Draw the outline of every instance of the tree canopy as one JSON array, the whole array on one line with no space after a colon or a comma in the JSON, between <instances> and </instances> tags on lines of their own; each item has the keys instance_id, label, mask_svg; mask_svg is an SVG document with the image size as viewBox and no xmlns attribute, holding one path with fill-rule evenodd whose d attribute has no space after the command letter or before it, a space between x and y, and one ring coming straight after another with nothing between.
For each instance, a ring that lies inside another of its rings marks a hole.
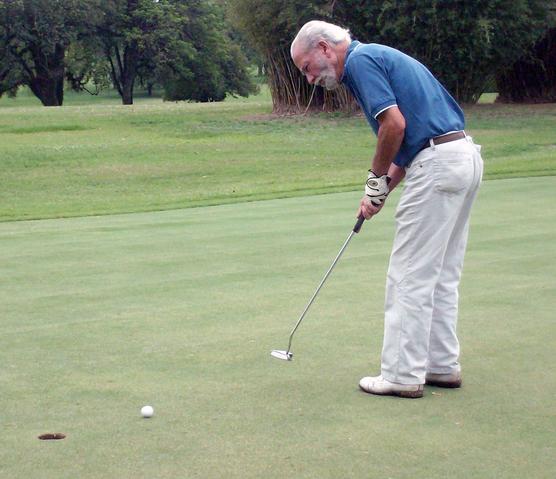
<instances>
[{"instance_id":1,"label":"tree canopy","mask_svg":"<svg viewBox=\"0 0 556 479\"><path fill-rule=\"evenodd\" d=\"M290 60L289 46L296 32L309 19L322 19L348 27L356 38L364 42L380 42L402 50L424 63L460 102L475 102L496 76L503 98L513 101L544 101L554 98L554 30L555 0L397 0L304 0L43 0L0 0L0 93L16 94L19 87L26 84L45 106L62 105L65 84L76 90L101 89L113 84L125 104L131 104L137 82L163 88L165 98L171 100L219 101L229 94L245 96L257 90L248 73L246 56L240 47L245 37L256 51L257 63L265 65L276 111L303 110L309 106L320 109L352 109L356 105L345 89L331 92L309 86ZM234 33L227 18L228 8L242 34Z\"/></svg>"},{"instance_id":2,"label":"tree canopy","mask_svg":"<svg viewBox=\"0 0 556 479\"><path fill-rule=\"evenodd\" d=\"M395 43L395 47L415 57L428 66L459 102L475 103L498 70L516 61L542 34L546 27L546 0L500 0L448 1L428 0L418 3L418 7L413 6L415 2L385 2L376 18L380 41Z\"/></svg>"},{"instance_id":3,"label":"tree canopy","mask_svg":"<svg viewBox=\"0 0 556 479\"><path fill-rule=\"evenodd\" d=\"M203 0L191 0L187 2L178 2L174 5L176 18L180 18L181 28L177 29L178 34L173 43L174 61L161 61L162 69L161 82L164 86L166 99L173 100L191 99L197 101L219 101L224 99L227 93L245 96L257 90L249 76L247 61L239 46L231 38L229 34L230 28L225 19L224 9L221 5Z\"/></svg>"},{"instance_id":4,"label":"tree canopy","mask_svg":"<svg viewBox=\"0 0 556 479\"><path fill-rule=\"evenodd\" d=\"M531 102L535 103L556 102L556 1L552 0L549 6L549 22L550 28L541 39L530 48L514 63L498 71L496 77L496 86L499 94L497 101L504 102Z\"/></svg>"},{"instance_id":5,"label":"tree canopy","mask_svg":"<svg viewBox=\"0 0 556 479\"><path fill-rule=\"evenodd\" d=\"M544 0L426 0L418 2L410 0L387 1L359 0L278 0L271 2L264 0L232 0L236 21L242 27L269 64L270 82L275 110L280 111L305 108L311 100L314 107L327 109L352 108L352 101L343 89L331 94L318 87L314 90L303 79L289 58L289 46L296 32L307 20L322 19L349 28L355 38L364 42L380 42L399 49L415 57L426 65L460 102L475 102L496 73L516 61L549 27L549 3Z\"/></svg>"},{"instance_id":6,"label":"tree canopy","mask_svg":"<svg viewBox=\"0 0 556 479\"><path fill-rule=\"evenodd\" d=\"M7 91L14 95L20 85L27 85L46 107L62 105L64 82L66 71L66 55L68 47L88 30L95 11L93 3L80 0L3 0L0 4L0 94Z\"/></svg>"},{"instance_id":7,"label":"tree canopy","mask_svg":"<svg viewBox=\"0 0 556 479\"><path fill-rule=\"evenodd\" d=\"M45 105L54 106L62 104L65 79L73 89L87 89L92 83L97 89L111 83L121 96L124 104L133 104L133 93L138 78L164 87L166 98L174 100L221 101L228 93L246 96L257 89L248 74L248 66L244 54L228 35L229 29L222 4L208 0L193 0L186 2L176 0L1 0L0 10L0 95L5 92L15 94L19 86L26 84Z\"/></svg>"}]
</instances>

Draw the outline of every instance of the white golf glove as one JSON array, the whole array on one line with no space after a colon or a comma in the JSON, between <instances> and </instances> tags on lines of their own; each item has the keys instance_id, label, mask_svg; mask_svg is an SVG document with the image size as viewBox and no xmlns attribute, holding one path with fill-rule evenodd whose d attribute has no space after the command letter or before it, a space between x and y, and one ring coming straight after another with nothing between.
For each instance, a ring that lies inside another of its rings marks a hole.
<instances>
[{"instance_id":1,"label":"white golf glove","mask_svg":"<svg viewBox=\"0 0 556 479\"><path fill-rule=\"evenodd\" d=\"M372 203L376 206L381 205L385 200L388 195L389 191L388 184L390 179L387 175L383 175L379 177L373 172L369 170L369 174L366 182L365 189L365 193Z\"/></svg>"}]
</instances>

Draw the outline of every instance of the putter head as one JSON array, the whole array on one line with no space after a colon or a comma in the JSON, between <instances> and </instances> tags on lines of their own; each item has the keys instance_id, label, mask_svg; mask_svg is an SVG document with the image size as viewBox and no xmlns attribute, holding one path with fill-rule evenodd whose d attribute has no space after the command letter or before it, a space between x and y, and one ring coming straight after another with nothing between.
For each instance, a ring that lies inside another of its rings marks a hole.
<instances>
[{"instance_id":1,"label":"putter head","mask_svg":"<svg viewBox=\"0 0 556 479\"><path fill-rule=\"evenodd\" d=\"M293 355L292 353L288 351L278 350L274 350L271 352L271 356L278 359L287 361L291 361L293 359Z\"/></svg>"}]
</instances>

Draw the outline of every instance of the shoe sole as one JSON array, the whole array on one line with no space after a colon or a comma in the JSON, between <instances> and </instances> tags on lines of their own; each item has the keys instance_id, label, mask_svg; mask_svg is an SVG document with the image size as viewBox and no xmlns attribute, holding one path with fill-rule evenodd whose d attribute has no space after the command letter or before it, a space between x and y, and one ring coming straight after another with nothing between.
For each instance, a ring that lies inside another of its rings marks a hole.
<instances>
[{"instance_id":1,"label":"shoe sole","mask_svg":"<svg viewBox=\"0 0 556 479\"><path fill-rule=\"evenodd\" d=\"M364 392L370 394L384 396L393 396L403 398L407 398L414 399L423 397L423 390L411 391L394 391L387 393L371 392L365 389L360 386L360 389Z\"/></svg>"},{"instance_id":2,"label":"shoe sole","mask_svg":"<svg viewBox=\"0 0 556 479\"><path fill-rule=\"evenodd\" d=\"M443 388L459 388L463 385L461 380L455 381L449 381L451 382L432 380L426 380L426 385L431 386Z\"/></svg>"}]
</instances>

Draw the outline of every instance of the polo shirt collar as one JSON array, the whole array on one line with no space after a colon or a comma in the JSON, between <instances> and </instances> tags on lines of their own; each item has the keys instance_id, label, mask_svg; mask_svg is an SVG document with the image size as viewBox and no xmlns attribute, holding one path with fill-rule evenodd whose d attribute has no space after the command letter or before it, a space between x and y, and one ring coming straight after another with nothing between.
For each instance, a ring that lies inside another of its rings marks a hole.
<instances>
[{"instance_id":1,"label":"polo shirt collar","mask_svg":"<svg viewBox=\"0 0 556 479\"><path fill-rule=\"evenodd\" d=\"M346 71L348 63L349 57L354 50L361 44L358 40L353 40L349 46L346 52L346 55L344 61L343 71L340 80L342 83L345 81Z\"/></svg>"}]
</instances>

